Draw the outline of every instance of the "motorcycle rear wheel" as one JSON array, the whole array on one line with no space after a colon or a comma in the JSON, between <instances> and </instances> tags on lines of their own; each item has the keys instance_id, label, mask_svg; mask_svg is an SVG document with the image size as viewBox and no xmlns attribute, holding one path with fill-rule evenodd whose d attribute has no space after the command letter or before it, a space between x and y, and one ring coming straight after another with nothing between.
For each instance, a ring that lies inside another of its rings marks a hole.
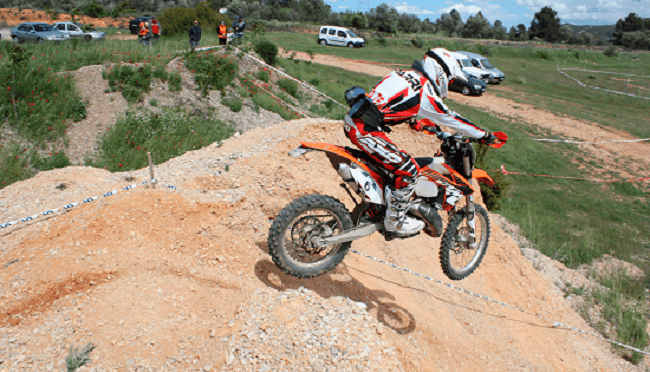
<instances>
[{"instance_id":1,"label":"motorcycle rear wheel","mask_svg":"<svg viewBox=\"0 0 650 372\"><path fill-rule=\"evenodd\" d=\"M331 270L342 261L349 249L351 242L338 244L321 248L313 246L315 238L337 234L354 227L350 213L342 203L333 197L321 195L308 195L296 199L285 207L274 220L269 232L268 243L269 252L275 264L287 274L301 278L310 278L324 274Z\"/></svg>"},{"instance_id":2,"label":"motorcycle rear wheel","mask_svg":"<svg viewBox=\"0 0 650 372\"><path fill-rule=\"evenodd\" d=\"M486 252L489 243L490 227L489 218L487 212L482 206L475 204L475 233L477 245L476 248L470 248L468 241L468 226L466 216L466 210L460 210L451 218L442 238L439 256L443 271L451 280L461 280L472 274L475 269L479 266Z\"/></svg>"}]
</instances>

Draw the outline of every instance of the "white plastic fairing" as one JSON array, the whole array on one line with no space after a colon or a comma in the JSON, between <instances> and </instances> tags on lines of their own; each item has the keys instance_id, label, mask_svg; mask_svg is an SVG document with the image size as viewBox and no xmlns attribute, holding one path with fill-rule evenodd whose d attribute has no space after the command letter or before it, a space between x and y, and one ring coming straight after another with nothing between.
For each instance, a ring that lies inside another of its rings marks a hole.
<instances>
[{"instance_id":1,"label":"white plastic fairing","mask_svg":"<svg viewBox=\"0 0 650 372\"><path fill-rule=\"evenodd\" d=\"M450 173L448 169L443 165L444 161L444 157L434 157L434 162L428 166L431 168L435 171L443 175L449 175Z\"/></svg>"},{"instance_id":2,"label":"white plastic fairing","mask_svg":"<svg viewBox=\"0 0 650 372\"><path fill-rule=\"evenodd\" d=\"M383 192L375 180L371 177L369 173L357 166L350 166L350 172L353 178L359 186L359 190L362 194L366 202L383 205L384 203Z\"/></svg>"},{"instance_id":3,"label":"white plastic fairing","mask_svg":"<svg viewBox=\"0 0 650 372\"><path fill-rule=\"evenodd\" d=\"M415 187L415 193L417 196L431 198L437 196L438 192L438 188L437 184L436 184L425 177L419 177L418 182Z\"/></svg>"}]
</instances>

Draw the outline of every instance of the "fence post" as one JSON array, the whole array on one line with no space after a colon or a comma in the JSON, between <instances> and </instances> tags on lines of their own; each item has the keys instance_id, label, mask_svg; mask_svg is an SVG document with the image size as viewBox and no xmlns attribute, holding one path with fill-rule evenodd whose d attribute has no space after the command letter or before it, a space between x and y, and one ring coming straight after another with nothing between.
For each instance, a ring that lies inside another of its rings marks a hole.
<instances>
[{"instance_id":1,"label":"fence post","mask_svg":"<svg viewBox=\"0 0 650 372\"><path fill-rule=\"evenodd\" d=\"M147 152L148 160L149 163L150 177L152 180L155 179L154 169L152 159L152 157L150 152ZM155 189L156 187L156 182L152 182L152 189Z\"/></svg>"}]
</instances>

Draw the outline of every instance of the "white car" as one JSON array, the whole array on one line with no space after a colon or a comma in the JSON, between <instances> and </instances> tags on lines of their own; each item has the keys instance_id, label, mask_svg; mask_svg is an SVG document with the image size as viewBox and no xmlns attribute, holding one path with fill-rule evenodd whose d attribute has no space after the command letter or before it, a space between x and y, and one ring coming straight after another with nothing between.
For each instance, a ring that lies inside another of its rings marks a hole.
<instances>
[{"instance_id":1,"label":"white car","mask_svg":"<svg viewBox=\"0 0 650 372\"><path fill-rule=\"evenodd\" d=\"M57 22L52 25L53 28L57 30L70 36L70 38L77 38L81 39L85 41L90 41L93 39L105 39L107 35L103 32L95 31L88 32L84 32L80 26L71 22Z\"/></svg>"},{"instance_id":2,"label":"white car","mask_svg":"<svg viewBox=\"0 0 650 372\"><path fill-rule=\"evenodd\" d=\"M471 77L482 81L486 84L490 81L490 74L486 71L479 67L475 67L472 63L470 58L464 54L460 52L451 52L451 55L457 60L461 67L464 72Z\"/></svg>"},{"instance_id":3,"label":"white car","mask_svg":"<svg viewBox=\"0 0 650 372\"><path fill-rule=\"evenodd\" d=\"M359 47L365 47L365 39L356 36L352 31L346 28L335 26L321 26L318 38L318 43L322 45L331 45L346 46L350 48Z\"/></svg>"},{"instance_id":4,"label":"white car","mask_svg":"<svg viewBox=\"0 0 650 372\"><path fill-rule=\"evenodd\" d=\"M489 74L488 83L498 84L505 79L505 74L499 70L494 67L486 58L480 55L473 53L460 51L455 53L457 53L465 56L469 60L469 64L473 67L484 71Z\"/></svg>"}]
</instances>

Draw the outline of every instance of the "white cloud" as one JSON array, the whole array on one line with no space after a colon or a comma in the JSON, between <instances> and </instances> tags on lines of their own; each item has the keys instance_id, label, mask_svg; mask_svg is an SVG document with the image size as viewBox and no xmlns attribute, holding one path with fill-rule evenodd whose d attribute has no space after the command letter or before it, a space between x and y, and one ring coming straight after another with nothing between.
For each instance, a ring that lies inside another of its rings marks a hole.
<instances>
[{"instance_id":1,"label":"white cloud","mask_svg":"<svg viewBox=\"0 0 650 372\"><path fill-rule=\"evenodd\" d=\"M348 6L340 6L337 8L342 9L347 9L350 7Z\"/></svg>"},{"instance_id":2,"label":"white cloud","mask_svg":"<svg viewBox=\"0 0 650 372\"><path fill-rule=\"evenodd\" d=\"M575 0L571 1L553 0L515 0L517 5L524 6L533 12L537 12L542 8L549 5L553 10L557 12L561 20L595 20L603 22L614 23L619 19L625 17L632 12L636 13L642 17L650 17L650 0L638 0L634 1L626 0Z\"/></svg>"},{"instance_id":3,"label":"white cloud","mask_svg":"<svg viewBox=\"0 0 650 372\"><path fill-rule=\"evenodd\" d=\"M460 3L448 7L446 8L439 9L438 13L448 13L452 10L454 9L461 14L475 14L482 10L481 9L481 8L475 5L465 6L467 5L461 4Z\"/></svg>"},{"instance_id":4,"label":"white cloud","mask_svg":"<svg viewBox=\"0 0 650 372\"><path fill-rule=\"evenodd\" d=\"M426 9L422 9L416 6L407 4L405 0L404 2L390 3L389 5L394 8L400 13L410 14L414 14L418 15L422 14L424 15L437 14L437 13Z\"/></svg>"}]
</instances>

